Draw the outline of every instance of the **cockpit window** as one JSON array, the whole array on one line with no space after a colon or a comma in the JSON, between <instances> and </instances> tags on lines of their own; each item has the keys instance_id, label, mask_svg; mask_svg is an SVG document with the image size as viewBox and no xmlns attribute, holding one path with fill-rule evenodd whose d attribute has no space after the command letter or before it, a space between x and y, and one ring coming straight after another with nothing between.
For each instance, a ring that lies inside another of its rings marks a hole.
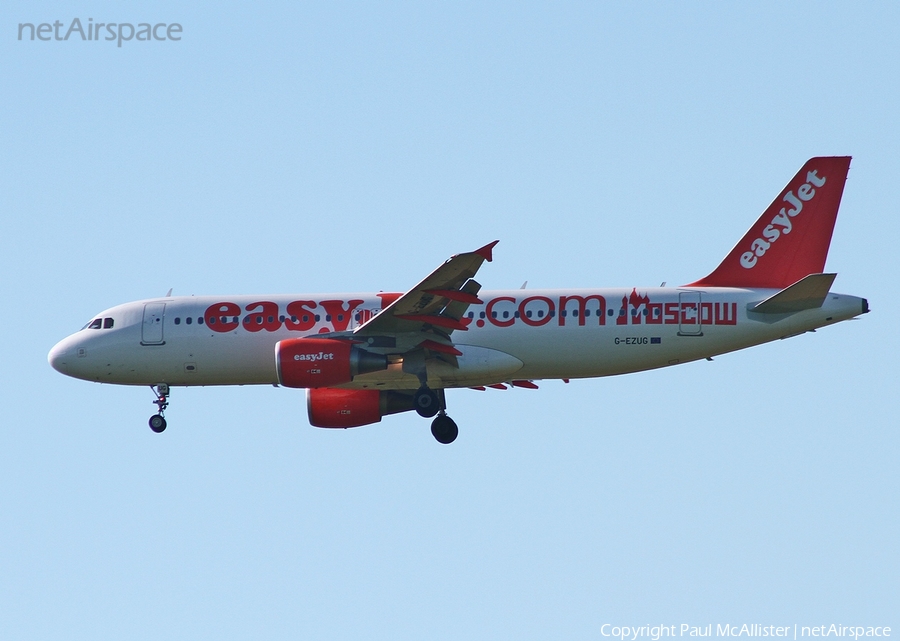
<instances>
[{"instance_id":1,"label":"cockpit window","mask_svg":"<svg viewBox=\"0 0 900 641\"><path fill-rule=\"evenodd\" d=\"M103 321L103 328L106 329L112 328L114 324L114 319L112 318L104 318Z\"/></svg>"},{"instance_id":2,"label":"cockpit window","mask_svg":"<svg viewBox=\"0 0 900 641\"><path fill-rule=\"evenodd\" d=\"M102 319L98 318L91 321L88 326L89 329L101 329Z\"/></svg>"}]
</instances>

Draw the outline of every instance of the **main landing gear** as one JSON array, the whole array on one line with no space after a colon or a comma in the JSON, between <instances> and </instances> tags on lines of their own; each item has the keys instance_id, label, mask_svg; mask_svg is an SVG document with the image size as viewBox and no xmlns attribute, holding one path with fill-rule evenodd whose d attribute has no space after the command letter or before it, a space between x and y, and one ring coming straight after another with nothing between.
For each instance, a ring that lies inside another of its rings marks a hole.
<instances>
[{"instance_id":1,"label":"main landing gear","mask_svg":"<svg viewBox=\"0 0 900 641\"><path fill-rule=\"evenodd\" d=\"M458 437L458 427L454 421L442 410L434 420L431 426L431 430L432 434L437 441L442 444L450 444Z\"/></svg>"},{"instance_id":2,"label":"main landing gear","mask_svg":"<svg viewBox=\"0 0 900 641\"><path fill-rule=\"evenodd\" d=\"M442 403L438 393L425 386L421 386L415 393L413 398L414 408L419 415L424 418L432 418L442 410Z\"/></svg>"},{"instance_id":3,"label":"main landing gear","mask_svg":"<svg viewBox=\"0 0 900 641\"><path fill-rule=\"evenodd\" d=\"M413 399L414 408L419 415L425 418L435 417L431 427L432 436L441 444L450 444L457 438L459 429L456 424L446 413L446 404L443 389L435 391L424 385L415 392Z\"/></svg>"},{"instance_id":4,"label":"main landing gear","mask_svg":"<svg viewBox=\"0 0 900 641\"><path fill-rule=\"evenodd\" d=\"M155 389L157 398L154 402L158 408L158 413L150 417L149 421L149 425L152 431L156 433L161 433L166 429L167 423L164 417L164 412L168 405L169 387L167 384L158 384L150 389Z\"/></svg>"}]
</instances>

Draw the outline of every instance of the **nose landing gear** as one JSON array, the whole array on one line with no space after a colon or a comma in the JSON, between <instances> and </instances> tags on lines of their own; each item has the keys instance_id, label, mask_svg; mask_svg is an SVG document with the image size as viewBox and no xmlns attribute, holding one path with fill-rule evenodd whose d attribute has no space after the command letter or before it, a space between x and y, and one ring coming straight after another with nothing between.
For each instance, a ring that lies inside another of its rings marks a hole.
<instances>
[{"instance_id":1,"label":"nose landing gear","mask_svg":"<svg viewBox=\"0 0 900 641\"><path fill-rule=\"evenodd\" d=\"M155 390L157 398L153 403L157 405L158 409L158 413L150 417L148 423L152 431L156 433L161 433L166 429L167 423L164 417L164 412L168 405L169 385L162 383L150 388Z\"/></svg>"}]
</instances>

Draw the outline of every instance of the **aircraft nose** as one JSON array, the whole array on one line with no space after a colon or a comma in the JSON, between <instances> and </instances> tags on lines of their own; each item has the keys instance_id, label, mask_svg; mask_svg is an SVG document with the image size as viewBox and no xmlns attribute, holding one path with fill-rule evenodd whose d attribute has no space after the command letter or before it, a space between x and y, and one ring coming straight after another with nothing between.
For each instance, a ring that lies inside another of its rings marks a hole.
<instances>
[{"instance_id":1,"label":"aircraft nose","mask_svg":"<svg viewBox=\"0 0 900 641\"><path fill-rule=\"evenodd\" d=\"M69 341L64 340L54 346L50 351L48 355L48 362L55 370L63 374L68 374L68 362L72 354L65 344Z\"/></svg>"}]
</instances>

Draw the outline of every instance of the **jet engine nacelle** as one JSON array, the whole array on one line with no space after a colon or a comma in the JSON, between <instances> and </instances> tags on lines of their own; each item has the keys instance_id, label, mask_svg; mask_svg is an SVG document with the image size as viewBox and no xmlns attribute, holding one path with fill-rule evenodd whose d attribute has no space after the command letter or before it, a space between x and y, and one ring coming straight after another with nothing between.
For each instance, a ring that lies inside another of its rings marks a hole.
<instances>
[{"instance_id":1,"label":"jet engine nacelle","mask_svg":"<svg viewBox=\"0 0 900 641\"><path fill-rule=\"evenodd\" d=\"M360 349L350 342L334 339L298 338L283 340L277 343L275 349L277 376L280 384L287 387L300 388L318 388L339 385L350 382L357 375L387 369L387 357Z\"/></svg>"},{"instance_id":2,"label":"jet engine nacelle","mask_svg":"<svg viewBox=\"0 0 900 641\"><path fill-rule=\"evenodd\" d=\"M413 409L413 395L393 391L336 389L330 388L309 388L307 394L307 405L309 421L313 426L327 428L350 428L379 422L383 416Z\"/></svg>"}]
</instances>

